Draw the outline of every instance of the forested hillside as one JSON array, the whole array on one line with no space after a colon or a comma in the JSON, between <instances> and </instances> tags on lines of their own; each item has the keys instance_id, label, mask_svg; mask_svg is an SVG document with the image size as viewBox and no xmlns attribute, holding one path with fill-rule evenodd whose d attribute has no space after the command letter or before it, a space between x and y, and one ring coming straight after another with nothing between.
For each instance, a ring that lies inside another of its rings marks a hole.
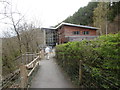
<instances>
[{"instance_id":1,"label":"forested hillside","mask_svg":"<svg viewBox=\"0 0 120 90\"><path fill-rule=\"evenodd\" d=\"M101 2L91 2L86 6L81 8L71 16L70 16L64 20L64 22L77 24L86 25L93 26L101 28L102 29L98 30L98 33L99 35L111 33L115 33L119 32L120 28L119 29L120 17L120 1L118 2L113 2L112 5L109 1L109 3Z\"/></svg>"},{"instance_id":2,"label":"forested hillside","mask_svg":"<svg viewBox=\"0 0 120 90\"><path fill-rule=\"evenodd\" d=\"M93 18L92 20L93 15L93 11L95 7L96 8L98 3L96 2L91 2L86 6L81 8L76 12L72 15L74 16L71 16L64 20L64 22L78 24L85 25L89 25L93 23Z\"/></svg>"}]
</instances>

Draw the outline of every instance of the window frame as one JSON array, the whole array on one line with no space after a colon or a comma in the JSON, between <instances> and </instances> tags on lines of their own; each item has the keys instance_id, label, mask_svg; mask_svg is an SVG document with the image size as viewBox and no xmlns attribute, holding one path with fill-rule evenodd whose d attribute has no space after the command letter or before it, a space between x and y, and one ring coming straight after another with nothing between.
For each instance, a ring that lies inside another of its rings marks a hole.
<instances>
[{"instance_id":1,"label":"window frame","mask_svg":"<svg viewBox=\"0 0 120 90\"><path fill-rule=\"evenodd\" d=\"M80 31L73 31L72 34L75 35L80 35Z\"/></svg>"},{"instance_id":2,"label":"window frame","mask_svg":"<svg viewBox=\"0 0 120 90\"><path fill-rule=\"evenodd\" d=\"M90 31L83 31L83 35L89 35Z\"/></svg>"}]
</instances>

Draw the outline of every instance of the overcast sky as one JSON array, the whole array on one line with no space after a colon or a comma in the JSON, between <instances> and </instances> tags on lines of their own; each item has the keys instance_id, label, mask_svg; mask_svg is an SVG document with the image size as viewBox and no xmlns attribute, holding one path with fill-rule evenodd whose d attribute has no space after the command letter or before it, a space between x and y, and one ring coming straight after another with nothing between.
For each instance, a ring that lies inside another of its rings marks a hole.
<instances>
[{"instance_id":1,"label":"overcast sky","mask_svg":"<svg viewBox=\"0 0 120 90\"><path fill-rule=\"evenodd\" d=\"M75 13L79 8L87 5L91 0L11 0L12 2L12 4L15 8L17 10L24 15L25 15L25 19L30 22L32 21L38 24L42 27L48 27L56 25L65 19L69 16ZM2 32L2 29L1 30Z\"/></svg>"}]
</instances>

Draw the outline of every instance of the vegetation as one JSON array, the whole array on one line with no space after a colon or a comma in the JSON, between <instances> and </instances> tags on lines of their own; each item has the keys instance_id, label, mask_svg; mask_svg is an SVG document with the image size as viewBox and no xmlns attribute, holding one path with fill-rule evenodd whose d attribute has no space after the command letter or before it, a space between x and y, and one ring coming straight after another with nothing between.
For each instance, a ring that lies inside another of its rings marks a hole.
<instances>
[{"instance_id":1,"label":"vegetation","mask_svg":"<svg viewBox=\"0 0 120 90\"><path fill-rule=\"evenodd\" d=\"M118 2L113 2L113 4L107 8L109 8L108 16L108 20L110 21L113 21L116 16L120 14L120 1Z\"/></svg>"},{"instance_id":2,"label":"vegetation","mask_svg":"<svg viewBox=\"0 0 120 90\"><path fill-rule=\"evenodd\" d=\"M100 27L100 32L99 30L101 36L104 32L105 35L106 29L107 19L108 9L109 11L108 7L109 3L101 2L98 4L98 7L94 9L94 15L93 19L94 23L94 26L99 27ZM101 14L101 12L102 12L102 13Z\"/></svg>"},{"instance_id":3,"label":"vegetation","mask_svg":"<svg viewBox=\"0 0 120 90\"><path fill-rule=\"evenodd\" d=\"M85 84L88 86L93 87L115 87L119 85L120 85L120 79L119 81L120 76L118 76L120 73L120 57L118 51L119 53L120 47L120 42L119 44L120 38L120 33L116 34L112 34L105 36L99 36L101 37L94 41L70 42L66 44L56 46L57 52L56 50L58 62L71 77L72 80L76 82L77 85L79 82L78 77L79 79L79 60L83 61L83 73L85 77L82 82L84 82L84 84L82 83L83 86L86 87ZM35 26L31 24L23 23L24 21L23 20L24 16L21 16L20 12L12 11L12 4L6 0L4 1L0 1L4 4L5 10L4 9L2 14L4 18L9 19L10 22L5 22L5 25L9 23L10 27L10 30L17 36L11 36L8 32L6 33L4 38L2 38L2 48L3 72L3 76L7 75L15 70L16 70L18 62L17 64L13 59L25 52L35 52L40 44L43 44L43 32L38 29L35 29ZM102 29L99 32L101 35L106 33L106 28L108 28L107 32L110 33L114 33L119 31L120 30L119 25L120 19L119 21L120 15L119 17L120 11L120 1L118 2L113 2L112 6L111 7L110 3L105 3L91 2L86 6L81 8L71 16L64 20L64 22L78 24L100 27Z\"/></svg>"},{"instance_id":4,"label":"vegetation","mask_svg":"<svg viewBox=\"0 0 120 90\"><path fill-rule=\"evenodd\" d=\"M71 78L71 80L75 82L78 86L80 82L79 79L79 62L81 59L83 63L82 66L82 80L81 87L85 87L100 88L120 88L120 75L119 77L120 71L120 58L119 54L120 50L120 33L116 34L110 34L106 36L101 36L95 40L91 41L87 41L85 40L81 42L69 42L65 44L59 45L56 48L56 57L58 61L58 64L60 64Z\"/></svg>"},{"instance_id":5,"label":"vegetation","mask_svg":"<svg viewBox=\"0 0 120 90\"><path fill-rule=\"evenodd\" d=\"M26 52L35 52L40 48L38 48L40 44L43 44L43 31L36 27L33 23L29 24L26 21L23 15L19 12L17 12L19 11L13 8L15 7L11 5L13 5L12 2L11 2L7 0L4 0L0 1L1 6L2 4L2 10L4 10L0 13L2 18L0 19L0 23L1 22L6 25L7 28L8 26L8 29L6 33L5 31L2 40L2 63L3 61L2 67L3 71L2 75L3 73L3 79L7 75L11 73L16 70L19 66L18 65L21 60L21 58L20 58L16 60L17 57L25 53ZM12 31L12 36L11 34Z\"/></svg>"},{"instance_id":6,"label":"vegetation","mask_svg":"<svg viewBox=\"0 0 120 90\"><path fill-rule=\"evenodd\" d=\"M119 8L120 2L113 3L112 6L110 3L100 2L97 7L97 8L94 9L93 22L94 20L94 26L102 28L97 32L101 35L111 33L115 32L113 33L115 33L119 31L120 30L115 28L118 27L119 27L118 24L120 21L119 22L120 15L119 17L120 11L118 10L120 7ZM116 17L118 17L117 20L116 19L115 21ZM113 25L116 24L118 25Z\"/></svg>"},{"instance_id":7,"label":"vegetation","mask_svg":"<svg viewBox=\"0 0 120 90\"><path fill-rule=\"evenodd\" d=\"M74 16L71 16L64 20L64 22L77 24L86 25L91 25L93 22L93 18L92 20L93 15L93 11L95 7L96 8L98 3L96 2L91 2L86 6L81 8L76 12L72 15Z\"/></svg>"},{"instance_id":8,"label":"vegetation","mask_svg":"<svg viewBox=\"0 0 120 90\"><path fill-rule=\"evenodd\" d=\"M110 33L115 33L119 32L119 25L118 25L120 22L120 1L118 2L112 2L112 4L107 2L108 3L104 2L88 2L90 3L86 6L81 8L71 16L70 16L64 20L64 22L77 24L86 25L93 26L101 28L102 29L98 30L98 34L101 35L107 34Z\"/></svg>"},{"instance_id":9,"label":"vegetation","mask_svg":"<svg viewBox=\"0 0 120 90\"><path fill-rule=\"evenodd\" d=\"M7 71L2 73L4 76L8 74L13 72L17 68L19 63L17 62L20 62L20 59L15 60L15 58L16 58L21 55L20 51L19 50L19 44L16 36L12 37L10 37L2 38L2 55L3 67L3 71ZM39 48L38 48L40 44L43 44L43 38L42 40L43 32L39 29L35 29L31 28L30 30L30 28L25 30L23 29L22 28L23 32L22 30L20 34L21 42L21 50L23 54L26 52L35 52L39 50ZM42 36L39 36L40 35Z\"/></svg>"}]
</instances>

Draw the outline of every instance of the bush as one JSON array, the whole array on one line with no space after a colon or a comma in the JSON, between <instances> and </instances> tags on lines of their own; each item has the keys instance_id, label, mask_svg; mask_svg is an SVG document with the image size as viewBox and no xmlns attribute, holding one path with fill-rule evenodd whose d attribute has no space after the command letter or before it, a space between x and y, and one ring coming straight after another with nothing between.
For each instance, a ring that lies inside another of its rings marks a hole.
<instances>
[{"instance_id":1,"label":"bush","mask_svg":"<svg viewBox=\"0 0 120 90\"><path fill-rule=\"evenodd\" d=\"M95 40L91 41L86 41L86 40L79 42L70 42L56 46L56 56L58 63L67 73L76 84L79 85L79 60L82 60L83 64L83 73L82 77L83 81L82 86L87 87L92 87L109 88L118 88L120 84L120 58L119 54L120 50L120 33L116 34L110 34L106 36L101 36Z\"/></svg>"}]
</instances>

